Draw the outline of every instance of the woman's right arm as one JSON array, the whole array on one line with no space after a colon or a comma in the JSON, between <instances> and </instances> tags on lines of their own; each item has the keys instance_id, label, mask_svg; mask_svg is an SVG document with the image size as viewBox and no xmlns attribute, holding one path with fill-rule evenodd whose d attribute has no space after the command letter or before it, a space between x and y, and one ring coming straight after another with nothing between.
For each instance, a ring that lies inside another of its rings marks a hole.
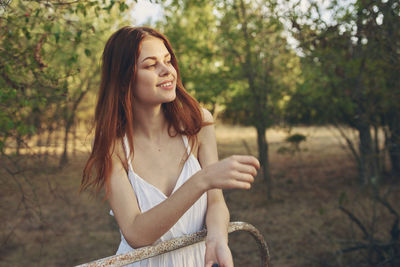
<instances>
[{"instance_id":1,"label":"woman's right arm","mask_svg":"<svg viewBox=\"0 0 400 267\"><path fill-rule=\"evenodd\" d=\"M141 214L134 191L129 181L125 170L123 167L119 157L114 154L111 159L113 165L110 179L109 196L109 203L119 226L126 240L130 246L134 248L151 245L170 229L191 206L207 191L214 188L225 189L231 189L235 188L248 189L253 181L253 173L243 173L244 165L250 165L258 167L258 162L256 158L251 156L233 156L206 167L195 174L169 197L158 205Z\"/></svg>"}]
</instances>

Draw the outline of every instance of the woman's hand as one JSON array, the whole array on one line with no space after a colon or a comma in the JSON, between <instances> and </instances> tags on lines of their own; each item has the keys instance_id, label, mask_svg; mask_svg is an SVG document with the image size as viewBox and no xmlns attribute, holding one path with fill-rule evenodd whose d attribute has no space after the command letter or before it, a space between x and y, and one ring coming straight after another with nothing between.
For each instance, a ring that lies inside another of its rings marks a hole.
<instances>
[{"instance_id":1,"label":"woman's hand","mask_svg":"<svg viewBox=\"0 0 400 267\"><path fill-rule=\"evenodd\" d=\"M199 173L201 173L202 180L205 184L205 188L208 190L216 188L221 189L231 189L235 188L240 189L249 189L254 181L254 177L257 175L257 171L260 167L259 161L255 157L251 156L239 155L235 155L210 165L201 170Z\"/></svg>"},{"instance_id":2,"label":"woman's hand","mask_svg":"<svg viewBox=\"0 0 400 267\"><path fill-rule=\"evenodd\" d=\"M211 241L206 241L205 265L205 267L212 267L214 263L215 264L218 264L219 267L233 267L233 261L230 249L229 248L226 241L217 240L213 240Z\"/></svg>"}]
</instances>

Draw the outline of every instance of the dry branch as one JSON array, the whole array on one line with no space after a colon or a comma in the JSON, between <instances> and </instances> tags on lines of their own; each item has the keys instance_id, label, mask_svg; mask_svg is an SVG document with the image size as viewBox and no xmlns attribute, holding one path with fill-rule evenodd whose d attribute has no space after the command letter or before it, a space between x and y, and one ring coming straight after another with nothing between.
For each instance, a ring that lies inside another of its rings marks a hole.
<instances>
[{"instance_id":1,"label":"dry branch","mask_svg":"<svg viewBox=\"0 0 400 267\"><path fill-rule=\"evenodd\" d=\"M361 230L364 234L365 239L368 239L369 237L369 235L366 229L359 219L352 213L346 209L342 206L339 206L339 209L345 213Z\"/></svg>"}]
</instances>

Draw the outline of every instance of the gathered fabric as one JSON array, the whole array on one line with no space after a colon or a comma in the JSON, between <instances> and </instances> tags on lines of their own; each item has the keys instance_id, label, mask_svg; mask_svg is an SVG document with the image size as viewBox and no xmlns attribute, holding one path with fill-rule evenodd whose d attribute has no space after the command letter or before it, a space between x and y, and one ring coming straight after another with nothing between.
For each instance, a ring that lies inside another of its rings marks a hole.
<instances>
[{"instance_id":1,"label":"gathered fabric","mask_svg":"<svg viewBox=\"0 0 400 267\"><path fill-rule=\"evenodd\" d=\"M184 266L204 266L205 245L204 241L199 243L189 246L138 262L125 266L136 267L161 267ZM204 229L207 206L207 195L205 192L183 215L169 231L168 231L158 240L154 244L197 232ZM136 196L140 211L145 212L169 198L156 187L147 182L134 172L131 162L128 142L125 135L123 142L128 160L128 177ZM191 149L186 136L182 136L188 154L188 158L185 162L172 193L172 194L197 172L202 169L196 157L191 153ZM134 250L126 241L121 231L121 241L116 254L122 254ZM111 210L109 214L114 215Z\"/></svg>"}]
</instances>

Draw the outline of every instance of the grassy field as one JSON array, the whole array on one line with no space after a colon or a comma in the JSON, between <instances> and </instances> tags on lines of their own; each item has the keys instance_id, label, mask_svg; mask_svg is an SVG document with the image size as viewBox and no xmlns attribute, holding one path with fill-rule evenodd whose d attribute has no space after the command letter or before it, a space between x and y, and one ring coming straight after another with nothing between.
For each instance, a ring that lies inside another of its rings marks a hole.
<instances>
[{"instance_id":1,"label":"grassy field","mask_svg":"<svg viewBox=\"0 0 400 267\"><path fill-rule=\"evenodd\" d=\"M343 146L343 142L333 130L327 128L305 127L292 129L292 133L300 133L308 137L302 145L300 153L278 153L283 146L289 146L285 141L286 131L279 129L268 130L267 135L270 146L270 161L272 180L272 199L267 201L265 184L259 176L250 191L226 191L225 196L230 209L232 221L245 221L254 225L262 232L270 247L271 266L366 266L360 262L369 255L367 250L356 253L334 253L362 239L362 233L346 215L338 209L339 202L358 217L369 231L373 231L376 239L387 240L393 217L387 210L369 198L367 190L359 187L356 166L350 154ZM2 223L0 241L0 266L71 266L114 254L120 241L118 227L112 217L108 215L109 208L102 195L96 197L88 192L78 194L82 169L87 158L90 145L86 134L80 134L80 140L76 146L76 152L70 154L70 162L61 169L57 168L60 148L54 146L47 157L25 155L40 150L32 145L30 151L23 151L21 156L1 159L0 164L1 202L0 217ZM251 128L227 126L217 126L217 136L220 158L235 154L257 154L255 130ZM229 238L236 266L258 266L260 259L255 241L246 233L233 233ZM382 184L382 192L388 192L388 200L398 212L400 208L399 184L389 181Z\"/></svg>"}]
</instances>

